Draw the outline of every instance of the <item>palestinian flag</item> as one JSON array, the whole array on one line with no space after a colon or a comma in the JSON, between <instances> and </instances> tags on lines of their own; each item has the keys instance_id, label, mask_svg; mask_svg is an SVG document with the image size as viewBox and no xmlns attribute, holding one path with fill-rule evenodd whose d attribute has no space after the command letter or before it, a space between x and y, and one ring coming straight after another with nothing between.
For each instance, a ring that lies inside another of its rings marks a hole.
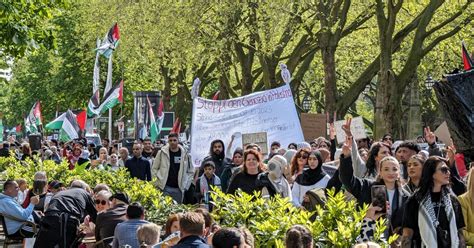
<instances>
[{"instance_id":1,"label":"palestinian flag","mask_svg":"<svg viewBox=\"0 0 474 248\"><path fill-rule=\"evenodd\" d=\"M99 111L97 110L99 107L99 90L97 90L89 100L87 108L87 117L91 118L99 115Z\"/></svg>"},{"instance_id":2,"label":"palestinian flag","mask_svg":"<svg viewBox=\"0 0 474 248\"><path fill-rule=\"evenodd\" d=\"M38 100L33 106L25 120L25 127L27 132L33 133L37 133L39 129L39 128L42 124L41 108L40 103Z\"/></svg>"},{"instance_id":3,"label":"palestinian flag","mask_svg":"<svg viewBox=\"0 0 474 248\"><path fill-rule=\"evenodd\" d=\"M99 113L101 114L117 105L118 104L123 102L123 80L121 80L121 82L115 86L110 90L106 93L103 101L98 108Z\"/></svg>"},{"instance_id":4,"label":"palestinian flag","mask_svg":"<svg viewBox=\"0 0 474 248\"><path fill-rule=\"evenodd\" d=\"M68 111L64 113L51 122L46 125L45 128L51 130L60 130L59 140L63 141L67 141L78 138L78 133L80 130L76 117L72 112L73 111L68 110Z\"/></svg>"},{"instance_id":5,"label":"palestinian flag","mask_svg":"<svg viewBox=\"0 0 474 248\"><path fill-rule=\"evenodd\" d=\"M118 45L120 37L120 35L119 28L117 23L115 23L110 29L102 41L100 45L97 49L98 52L107 58L109 58L112 53Z\"/></svg>"},{"instance_id":6,"label":"palestinian flag","mask_svg":"<svg viewBox=\"0 0 474 248\"><path fill-rule=\"evenodd\" d=\"M464 43L463 41L462 43L462 57L464 66L464 70L467 71L472 69L474 65L474 64Z\"/></svg>"},{"instance_id":7,"label":"palestinian flag","mask_svg":"<svg viewBox=\"0 0 474 248\"><path fill-rule=\"evenodd\" d=\"M159 104L158 111L158 120L157 118L158 135L160 134L162 129L164 118L164 113L163 111L164 105L162 100L161 99Z\"/></svg>"},{"instance_id":8,"label":"palestinian flag","mask_svg":"<svg viewBox=\"0 0 474 248\"><path fill-rule=\"evenodd\" d=\"M150 100L149 99L147 95L148 108L149 112L150 124L149 132L152 144L153 143L154 143L158 137L158 133L159 134L157 125L151 104Z\"/></svg>"},{"instance_id":9,"label":"palestinian flag","mask_svg":"<svg viewBox=\"0 0 474 248\"><path fill-rule=\"evenodd\" d=\"M65 114L59 136L59 140L66 142L75 139L79 138L78 133L80 130L80 128L78 124L75 116L70 109Z\"/></svg>"}]
</instances>

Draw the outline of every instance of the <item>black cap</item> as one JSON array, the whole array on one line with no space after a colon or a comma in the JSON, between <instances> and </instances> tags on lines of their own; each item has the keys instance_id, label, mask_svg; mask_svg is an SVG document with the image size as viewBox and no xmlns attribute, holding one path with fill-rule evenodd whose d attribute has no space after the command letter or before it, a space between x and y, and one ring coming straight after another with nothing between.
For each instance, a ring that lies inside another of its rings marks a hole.
<instances>
[{"instance_id":1,"label":"black cap","mask_svg":"<svg viewBox=\"0 0 474 248\"><path fill-rule=\"evenodd\" d=\"M127 204L131 203L130 202L129 198L127 194L123 192L118 192L114 194L108 199L111 200L116 199L121 201Z\"/></svg>"}]
</instances>

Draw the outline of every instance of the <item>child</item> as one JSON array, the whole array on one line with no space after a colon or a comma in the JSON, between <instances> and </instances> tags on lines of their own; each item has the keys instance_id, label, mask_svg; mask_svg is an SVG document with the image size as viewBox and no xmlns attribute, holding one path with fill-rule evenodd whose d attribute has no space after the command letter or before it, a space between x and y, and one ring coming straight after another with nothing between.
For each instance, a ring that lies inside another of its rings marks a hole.
<instances>
[{"instance_id":1,"label":"child","mask_svg":"<svg viewBox=\"0 0 474 248\"><path fill-rule=\"evenodd\" d=\"M17 182L19 186L19 190L17 198L17 202L21 205L24 201L28 193L28 185L25 179L21 178L22 179L18 179Z\"/></svg>"},{"instance_id":2,"label":"child","mask_svg":"<svg viewBox=\"0 0 474 248\"><path fill-rule=\"evenodd\" d=\"M198 201L204 204L208 207L209 211L211 211L210 206L208 205L210 200L209 197L209 193L212 189L211 190L211 186L215 186L219 188L220 190L221 186L221 182L219 177L214 174L215 172L215 164L211 161L209 161L204 163L203 168L204 168L204 172L202 175L197 181L196 185L196 189L198 197Z\"/></svg>"}]
</instances>

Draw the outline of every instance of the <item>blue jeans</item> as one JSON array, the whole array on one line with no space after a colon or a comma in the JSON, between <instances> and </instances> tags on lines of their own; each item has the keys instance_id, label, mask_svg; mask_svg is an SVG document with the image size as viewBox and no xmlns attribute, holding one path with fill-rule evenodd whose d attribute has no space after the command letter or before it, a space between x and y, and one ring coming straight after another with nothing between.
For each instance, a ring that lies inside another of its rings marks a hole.
<instances>
[{"instance_id":1,"label":"blue jeans","mask_svg":"<svg viewBox=\"0 0 474 248\"><path fill-rule=\"evenodd\" d=\"M178 188L176 188L170 187L166 185L163 191L163 194L169 196L175 201L179 204L181 204L183 200L183 192Z\"/></svg>"}]
</instances>

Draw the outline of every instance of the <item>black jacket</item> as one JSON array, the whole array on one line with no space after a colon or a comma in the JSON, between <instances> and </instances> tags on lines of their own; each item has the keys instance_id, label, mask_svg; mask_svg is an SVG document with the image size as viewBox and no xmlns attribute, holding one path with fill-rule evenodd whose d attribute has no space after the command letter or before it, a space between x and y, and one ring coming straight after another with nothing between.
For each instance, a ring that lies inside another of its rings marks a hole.
<instances>
[{"instance_id":1,"label":"black jacket","mask_svg":"<svg viewBox=\"0 0 474 248\"><path fill-rule=\"evenodd\" d=\"M96 222L97 212L95 208L95 204L91 196L88 192L81 188L72 188L67 190L58 192L57 194L53 196L46 211L45 212L45 216L58 216L62 213L66 213L76 218L82 222L86 215L90 215L91 219L94 223Z\"/></svg>"},{"instance_id":2,"label":"black jacket","mask_svg":"<svg viewBox=\"0 0 474 248\"><path fill-rule=\"evenodd\" d=\"M145 180L150 181L152 180L151 171L151 166L149 161L143 157L138 158L134 157L133 157L125 161L125 166L130 173L131 177L137 178L141 180Z\"/></svg>"},{"instance_id":3,"label":"black jacket","mask_svg":"<svg viewBox=\"0 0 474 248\"><path fill-rule=\"evenodd\" d=\"M200 237L196 235L192 235L183 238L179 241L177 245L173 246L173 248L210 248L210 246L206 244L205 240Z\"/></svg>"},{"instance_id":4,"label":"black jacket","mask_svg":"<svg viewBox=\"0 0 474 248\"><path fill-rule=\"evenodd\" d=\"M362 206L364 204L370 205L372 201L371 193L371 189L373 185L383 185L383 183L370 179L354 177L353 172L352 161L351 157L343 158L345 157L341 156L339 170L339 176L342 183L346 188L357 200L359 206ZM390 206L392 210L390 234L392 234L394 229L402 226L402 222L404 213L404 206L406 202L410 195L409 193L405 191L402 187L398 187L396 190L400 196L398 202L398 206Z\"/></svg>"}]
</instances>

